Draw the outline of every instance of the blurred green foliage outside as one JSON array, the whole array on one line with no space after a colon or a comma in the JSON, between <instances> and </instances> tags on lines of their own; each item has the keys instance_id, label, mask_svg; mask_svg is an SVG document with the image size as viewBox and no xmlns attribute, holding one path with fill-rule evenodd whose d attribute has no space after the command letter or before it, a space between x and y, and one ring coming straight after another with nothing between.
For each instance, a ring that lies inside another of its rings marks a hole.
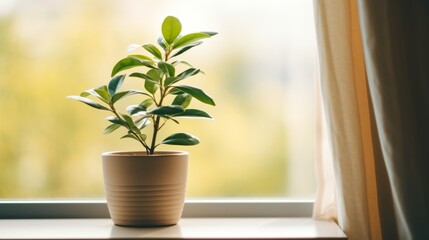
<instances>
[{"instance_id":1,"label":"blurred green foliage outside","mask_svg":"<svg viewBox=\"0 0 429 240\"><path fill-rule=\"evenodd\" d=\"M103 198L103 189L100 154L105 151L141 149L139 145L130 140L119 140L121 133L104 136L101 131L109 124L102 113L65 98L92 87L105 84L115 63L128 54L126 50L129 44L155 43L160 31L159 26L166 15L175 15L181 19L185 33L203 30L218 31L219 35L206 41L189 54L183 54L184 58L206 73L192 78L192 83L204 89L215 99L217 106L200 105L195 101L190 103L210 113L215 121L184 119L180 125L169 124L176 131L162 130L165 135L179 130L199 136L201 143L193 147L163 146L162 149L178 149L190 152L191 160L187 197L311 197L315 190L313 171L314 139L314 103L313 90L314 44L311 1L267 1L230 1L126 1L43 0L37 1L5 0L0 7L0 198ZM126 81L124 88L141 88L141 81Z\"/></svg>"}]
</instances>

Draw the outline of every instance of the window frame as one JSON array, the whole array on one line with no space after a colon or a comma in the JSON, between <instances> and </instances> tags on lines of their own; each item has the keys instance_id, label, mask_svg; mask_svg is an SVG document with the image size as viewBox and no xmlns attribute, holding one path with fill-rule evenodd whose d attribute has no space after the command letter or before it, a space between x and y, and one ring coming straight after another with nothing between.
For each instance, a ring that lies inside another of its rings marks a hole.
<instances>
[{"instance_id":1,"label":"window frame","mask_svg":"<svg viewBox=\"0 0 429 240\"><path fill-rule=\"evenodd\" d=\"M231 198L224 198L220 199L186 199L182 216L183 218L204 217L301 217L311 217L313 211L314 199L310 198L239 198L235 199ZM0 199L0 219L24 219L75 218L111 218L107 206L106 199L57 199L35 200L9 199Z\"/></svg>"},{"instance_id":2,"label":"window frame","mask_svg":"<svg viewBox=\"0 0 429 240\"><path fill-rule=\"evenodd\" d=\"M314 203L314 199L308 198L283 198L279 199L275 198L255 199L248 198L232 199L224 198L226 199L187 199L185 202L182 218L205 218L228 217L311 217ZM106 200L103 199L79 200L3 200L0 200L0 219L35 219L70 218L110 218Z\"/></svg>"}]
</instances>

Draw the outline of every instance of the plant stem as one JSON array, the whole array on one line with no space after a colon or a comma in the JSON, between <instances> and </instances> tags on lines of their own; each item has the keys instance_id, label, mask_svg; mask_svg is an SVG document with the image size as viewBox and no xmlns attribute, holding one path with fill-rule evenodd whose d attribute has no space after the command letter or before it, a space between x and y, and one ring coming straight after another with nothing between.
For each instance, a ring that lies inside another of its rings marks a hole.
<instances>
[{"instance_id":1,"label":"plant stem","mask_svg":"<svg viewBox=\"0 0 429 240\"><path fill-rule=\"evenodd\" d=\"M152 141L150 151L150 153L148 154L152 155L154 154L156 146L156 140L159 128L158 129L160 118L161 117L157 116L155 121L154 126Z\"/></svg>"},{"instance_id":2,"label":"plant stem","mask_svg":"<svg viewBox=\"0 0 429 240\"><path fill-rule=\"evenodd\" d=\"M156 145L156 141L158 133L160 129L160 125L159 127L160 121L161 116L156 116L156 118L154 120L154 124L152 140L150 149L149 154L152 155L154 154L155 150L155 148L160 144ZM167 94L166 95L168 88L164 89L163 82L164 79L161 79L160 84L160 99L158 103L157 104L155 100L155 105L156 103L157 107L161 107L164 99ZM169 58L169 54L171 53L171 46L168 46L168 47L165 52L164 58L165 60L163 61L167 62Z\"/></svg>"},{"instance_id":3,"label":"plant stem","mask_svg":"<svg viewBox=\"0 0 429 240\"><path fill-rule=\"evenodd\" d=\"M154 119L154 124L152 140L150 150L150 155L153 155L155 151L156 146L157 148L156 141L157 135L159 130L160 116L156 116L155 121ZM161 107L165 96L164 86L162 84L163 81L161 79L160 90L160 99L158 104L157 102L157 107Z\"/></svg>"},{"instance_id":4,"label":"plant stem","mask_svg":"<svg viewBox=\"0 0 429 240\"><path fill-rule=\"evenodd\" d=\"M169 58L169 56L171 52L171 46L168 46L165 52L165 60L163 61L167 62Z\"/></svg>"}]
</instances>

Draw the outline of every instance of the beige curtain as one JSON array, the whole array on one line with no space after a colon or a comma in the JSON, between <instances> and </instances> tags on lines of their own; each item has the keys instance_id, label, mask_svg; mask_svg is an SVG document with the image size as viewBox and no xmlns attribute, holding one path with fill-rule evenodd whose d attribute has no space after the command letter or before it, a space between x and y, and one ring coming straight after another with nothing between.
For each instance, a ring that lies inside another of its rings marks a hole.
<instances>
[{"instance_id":1,"label":"beige curtain","mask_svg":"<svg viewBox=\"0 0 429 240\"><path fill-rule=\"evenodd\" d=\"M315 218L334 219L351 239L429 239L429 1L372 0L315 0L315 17L318 40L320 69L320 84L323 106L326 114L327 132L332 151L332 158L324 158L320 153L317 165L319 186L314 211ZM329 171L329 165L333 166L333 171Z\"/></svg>"}]
</instances>

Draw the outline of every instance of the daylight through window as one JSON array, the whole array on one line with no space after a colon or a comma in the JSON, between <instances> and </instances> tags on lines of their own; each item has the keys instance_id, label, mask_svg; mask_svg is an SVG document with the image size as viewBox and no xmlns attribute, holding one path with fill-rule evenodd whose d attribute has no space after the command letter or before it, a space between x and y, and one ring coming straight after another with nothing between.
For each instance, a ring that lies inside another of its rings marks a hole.
<instances>
[{"instance_id":1,"label":"daylight through window","mask_svg":"<svg viewBox=\"0 0 429 240\"><path fill-rule=\"evenodd\" d=\"M95 111L66 98L88 88L104 84L114 64L128 54L127 46L134 43L155 43L160 33L159 26L166 15L175 15L182 21L184 33L208 30L219 32L216 37L206 40L202 49L194 48L193 54L182 56L206 72L202 77L192 77L192 84L204 88L216 101L217 106L200 105L195 101L190 103L210 113L215 120L198 120L184 119L178 129L200 136L201 144L191 147L162 146L162 149L176 149L189 151L190 155L188 198L209 197L312 197L315 191L313 167L315 136L315 122L314 75L316 44L314 29L312 1L292 0L235 0L135 1L131 0L97 1L1 0L0 8L0 198L95 198L104 197L100 155L106 151L139 149L140 145L130 140L119 140L121 134L103 135L103 130L108 124L102 112ZM127 86L138 84L130 81Z\"/></svg>"}]
</instances>

